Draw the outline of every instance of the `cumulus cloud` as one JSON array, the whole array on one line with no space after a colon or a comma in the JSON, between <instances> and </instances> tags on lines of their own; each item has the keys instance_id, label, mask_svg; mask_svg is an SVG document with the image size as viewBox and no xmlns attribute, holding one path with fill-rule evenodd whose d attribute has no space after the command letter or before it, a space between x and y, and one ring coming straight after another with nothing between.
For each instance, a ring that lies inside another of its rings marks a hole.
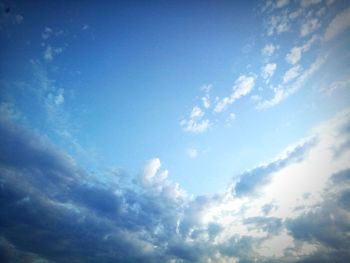
<instances>
[{"instance_id":1,"label":"cumulus cloud","mask_svg":"<svg viewBox=\"0 0 350 263\"><path fill-rule=\"evenodd\" d=\"M326 29L324 36L324 38L327 42L328 41L336 37L342 32L347 29L350 25L350 8L347 8L347 9L336 15L336 16L330 23Z\"/></svg>"},{"instance_id":2,"label":"cumulus cloud","mask_svg":"<svg viewBox=\"0 0 350 263\"><path fill-rule=\"evenodd\" d=\"M236 81L234 86L233 86L231 95L227 97L225 97L220 100L219 100L214 109L214 111L218 113L222 111L229 105L233 103L238 99L245 96L250 93L254 86L255 82L255 77L251 76L241 75Z\"/></svg>"},{"instance_id":3,"label":"cumulus cloud","mask_svg":"<svg viewBox=\"0 0 350 263\"><path fill-rule=\"evenodd\" d=\"M69 155L58 150L43 137L14 124L10 120L0 119L0 171L1 177L0 197L1 201L0 218L1 235L0 240L0 251L5 251L0 257L14 261L18 255L25 255L37 260L59 262L111 262L119 261L142 262L252 262L311 262L324 262L323 258L345 262L349 259L347 235L350 197L349 162L350 148L343 145L349 138L350 110L346 110L313 130L314 138L290 147L275 160L242 174L230 191L218 194L191 197L181 194L181 187L170 180L167 171L163 170L160 158L154 158L147 161L138 178L129 177L129 184L114 180L115 176L103 175L103 180L93 178L80 168ZM249 197L253 192L261 194ZM338 148L344 148L337 155Z\"/></svg>"},{"instance_id":4,"label":"cumulus cloud","mask_svg":"<svg viewBox=\"0 0 350 263\"><path fill-rule=\"evenodd\" d=\"M183 119L180 123L184 130L188 132L195 133L201 133L205 132L210 126L210 122L209 119L204 119L204 113L200 107L196 106L192 108L192 110L188 119Z\"/></svg>"}]
</instances>

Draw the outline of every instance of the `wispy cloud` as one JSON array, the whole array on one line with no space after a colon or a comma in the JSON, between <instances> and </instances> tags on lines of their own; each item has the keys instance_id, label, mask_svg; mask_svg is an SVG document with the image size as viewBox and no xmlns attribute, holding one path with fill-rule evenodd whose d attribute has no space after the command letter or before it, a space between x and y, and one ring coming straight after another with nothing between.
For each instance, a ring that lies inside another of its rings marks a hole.
<instances>
[{"instance_id":1,"label":"wispy cloud","mask_svg":"<svg viewBox=\"0 0 350 263\"><path fill-rule=\"evenodd\" d=\"M350 27L350 8L347 8L342 12L336 15L336 16L331 22L326 29L324 36L324 38L327 42L328 41L334 38L347 28Z\"/></svg>"},{"instance_id":2,"label":"wispy cloud","mask_svg":"<svg viewBox=\"0 0 350 263\"><path fill-rule=\"evenodd\" d=\"M275 63L267 63L269 64L265 64L262 69L262 73L261 74L264 79L268 81L274 74L277 67L277 64Z\"/></svg>"},{"instance_id":3,"label":"wispy cloud","mask_svg":"<svg viewBox=\"0 0 350 263\"><path fill-rule=\"evenodd\" d=\"M230 95L219 100L216 105L214 111L218 113L222 111L228 106L233 103L240 98L245 96L251 92L254 86L255 82L255 77L252 76L242 75L236 80L235 84L232 89L232 93Z\"/></svg>"}]
</instances>

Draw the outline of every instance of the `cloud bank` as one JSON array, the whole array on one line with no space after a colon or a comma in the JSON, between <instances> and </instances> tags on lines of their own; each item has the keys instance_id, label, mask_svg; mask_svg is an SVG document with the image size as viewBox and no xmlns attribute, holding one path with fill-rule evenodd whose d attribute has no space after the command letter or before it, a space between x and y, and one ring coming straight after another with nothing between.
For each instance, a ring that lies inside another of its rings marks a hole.
<instances>
[{"instance_id":1,"label":"cloud bank","mask_svg":"<svg viewBox=\"0 0 350 263\"><path fill-rule=\"evenodd\" d=\"M168 170L162 170L162 163L157 157L148 161L137 177L120 173L103 174L103 181L91 176L76 164L72 157L57 149L44 137L1 117L0 129L1 140L0 155L0 226L1 230L0 255L1 262L14 262L24 258L46 262L260 262L327 262L334 260L345 262L350 259L348 232L350 226L347 219L350 215L350 168L348 162L350 154L349 142L350 110L346 110L312 130L312 136L288 148L275 160L239 175L226 192L210 196L190 196L176 183L169 179Z\"/></svg>"}]
</instances>

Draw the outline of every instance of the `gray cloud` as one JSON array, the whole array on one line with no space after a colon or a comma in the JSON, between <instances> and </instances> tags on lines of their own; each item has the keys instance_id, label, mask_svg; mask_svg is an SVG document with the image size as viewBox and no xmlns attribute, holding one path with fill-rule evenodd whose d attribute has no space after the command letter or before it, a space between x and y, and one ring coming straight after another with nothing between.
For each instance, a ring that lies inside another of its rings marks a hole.
<instances>
[{"instance_id":1,"label":"gray cloud","mask_svg":"<svg viewBox=\"0 0 350 263\"><path fill-rule=\"evenodd\" d=\"M77 166L70 156L58 150L43 137L0 117L0 261L5 262L16 262L25 257L30 263L40 259L46 262L167 262L174 260L178 262L205 262L210 259L214 262L223 257L229 258L234 257L240 262L282 262L277 258L265 257L258 254L255 248L271 237L278 235L287 229L294 239L298 241L321 244L316 252L310 255L300 258L300 262L326 262L326 259L348 260L350 243L346 235L350 227L346 219L349 212L350 174L348 170L333 175L326 192L324 201L316 208L308 211L296 218L284 220L270 215L276 206L272 203L263 204L261 215L243 219L242 224L251 230L266 234L258 237L234 233L220 242L216 239L226 232L225 226L213 218L208 221L201 220L209 210L226 203L225 195L199 196L192 198L171 198L152 187L147 187L131 179L113 180L113 175L103 176L109 180L98 181ZM282 158L244 174L235 188L237 195L230 198L248 195L267 183L272 173L292 163L301 161L317 141L313 139L296 147Z\"/></svg>"},{"instance_id":2,"label":"gray cloud","mask_svg":"<svg viewBox=\"0 0 350 263\"><path fill-rule=\"evenodd\" d=\"M259 188L265 185L270 182L271 176L276 172L282 169L291 163L298 162L302 161L305 156L308 152L317 142L316 138L313 138L301 144L300 144L290 151L289 151L285 157L276 160L265 165L259 166L249 171L245 172L239 176L239 182L235 185L233 194L239 196L247 195L252 194Z\"/></svg>"}]
</instances>

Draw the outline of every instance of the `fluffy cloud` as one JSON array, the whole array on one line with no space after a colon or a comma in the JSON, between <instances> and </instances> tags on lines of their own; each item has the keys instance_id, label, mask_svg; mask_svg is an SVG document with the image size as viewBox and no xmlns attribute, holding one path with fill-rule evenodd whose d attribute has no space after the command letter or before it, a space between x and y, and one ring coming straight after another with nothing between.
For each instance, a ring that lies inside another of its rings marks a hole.
<instances>
[{"instance_id":1,"label":"fluffy cloud","mask_svg":"<svg viewBox=\"0 0 350 263\"><path fill-rule=\"evenodd\" d=\"M3 261L15 261L19 255L45 262L197 262L325 262L330 259L345 262L349 260L347 232L348 227L350 186L348 161L350 154L349 144L350 110L346 110L314 129L312 138L290 147L273 161L242 174L228 191L220 194L191 197L181 194L181 187L169 179L167 171L161 169L161 162L157 157L149 160L141 171L138 179L131 177L126 184L117 179L115 175L103 174L104 180L94 179L76 165L71 157L52 146L45 138L13 124L8 120L1 118L0 133L1 137L0 146L0 198L1 202L0 217L1 236L0 241L0 256Z\"/></svg>"},{"instance_id":2,"label":"fluffy cloud","mask_svg":"<svg viewBox=\"0 0 350 263\"><path fill-rule=\"evenodd\" d=\"M204 113L201 108L198 107L198 106L194 106L192 110L188 119L183 119L180 123L184 130L188 132L195 133L202 133L206 131L210 126L210 124L209 119L203 119Z\"/></svg>"},{"instance_id":3,"label":"fluffy cloud","mask_svg":"<svg viewBox=\"0 0 350 263\"><path fill-rule=\"evenodd\" d=\"M234 86L233 86L231 95L227 97L222 98L216 105L214 111L218 113L222 111L229 105L233 103L238 99L250 93L254 86L255 82L255 77L251 76L241 75L236 81Z\"/></svg>"}]
</instances>

